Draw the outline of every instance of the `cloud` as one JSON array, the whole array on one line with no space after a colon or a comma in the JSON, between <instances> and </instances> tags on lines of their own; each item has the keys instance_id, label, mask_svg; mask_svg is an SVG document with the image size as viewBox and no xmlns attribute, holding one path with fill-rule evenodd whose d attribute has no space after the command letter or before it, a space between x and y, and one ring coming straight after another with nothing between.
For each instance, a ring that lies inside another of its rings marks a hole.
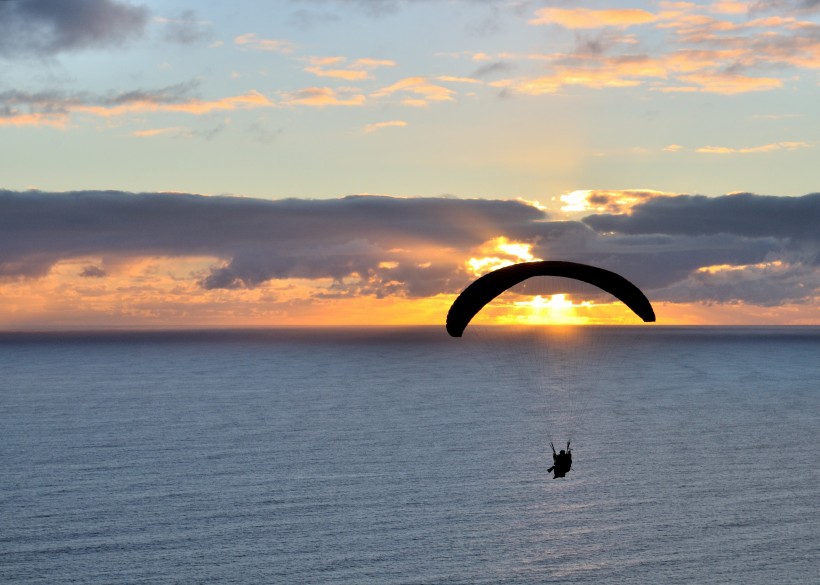
<instances>
[{"instance_id":1,"label":"cloud","mask_svg":"<svg viewBox=\"0 0 820 585\"><path fill-rule=\"evenodd\" d=\"M186 10L180 14L177 18L157 17L154 20L165 27L163 35L164 39L168 41L184 45L190 45L208 39L211 35L211 23L205 21L199 20L194 12L190 10Z\"/></svg>"},{"instance_id":2,"label":"cloud","mask_svg":"<svg viewBox=\"0 0 820 585\"><path fill-rule=\"evenodd\" d=\"M810 148L812 145L806 142L800 141L784 141L782 142L772 143L750 147L742 147L738 148L717 146L705 146L696 149L696 152L708 154L748 154L765 153L782 150L794 150L806 148Z\"/></svg>"},{"instance_id":3,"label":"cloud","mask_svg":"<svg viewBox=\"0 0 820 585\"><path fill-rule=\"evenodd\" d=\"M190 95L196 83L184 83L153 90L137 90L115 94L103 95L84 93L67 94L62 92L50 91L32 93L13 90L0 93L0 126L7 125L45 125L64 127L72 115L84 114L107 118L145 112L172 112L202 115L217 111L226 111L267 107L274 107L273 102L259 92L252 90L242 95L206 100L195 98Z\"/></svg>"},{"instance_id":4,"label":"cloud","mask_svg":"<svg viewBox=\"0 0 820 585\"><path fill-rule=\"evenodd\" d=\"M245 33L234 38L234 44L244 49L278 53L287 54L293 53L297 46L290 41L277 39L264 39L260 38L254 33Z\"/></svg>"},{"instance_id":5,"label":"cloud","mask_svg":"<svg viewBox=\"0 0 820 585\"><path fill-rule=\"evenodd\" d=\"M335 56L337 57L311 57L307 59L310 65L304 70L319 77L337 78L352 81L370 79L373 77L371 71L377 68L384 67L393 67L397 64L391 60L380 60L369 58L363 58L355 61L344 67L328 68L334 65L342 65L348 60L343 57Z\"/></svg>"},{"instance_id":6,"label":"cloud","mask_svg":"<svg viewBox=\"0 0 820 585\"><path fill-rule=\"evenodd\" d=\"M705 267L694 271L687 277L666 288L662 293L667 301L680 303L702 302L703 290L709 290L709 303L737 304L742 303L770 307L788 303L803 304L813 302L812 293L820 293L820 271L804 264L792 264L777 260L745 265L724 265Z\"/></svg>"},{"instance_id":7,"label":"cloud","mask_svg":"<svg viewBox=\"0 0 820 585\"><path fill-rule=\"evenodd\" d=\"M811 194L800 197L774 197L746 193L714 197L666 194L650 191L594 191L590 196L598 206L615 211L590 215L582 220L596 235L577 231L575 241L586 260L634 278L651 292L651 298L658 301L714 303L737 302L770 306L788 302L813 303L820 295L820 232L816 229L820 216L820 194ZM549 252L572 253L565 246L569 239L560 238L561 248L552 247ZM792 280L788 291L781 289L777 281L786 275ZM537 250L542 256L547 250Z\"/></svg>"},{"instance_id":8,"label":"cloud","mask_svg":"<svg viewBox=\"0 0 820 585\"><path fill-rule=\"evenodd\" d=\"M777 13L748 18L739 3L727 1L708 5L680 2L663 2L657 14L635 9L594 10L583 8L545 8L538 11L530 24L557 24L575 31L575 50L545 54L504 56L505 61L538 61L544 71L538 74L496 81L494 85L512 93L538 95L555 93L568 86L579 86L597 89L646 85L653 91L672 93L702 92L729 95L778 90L799 79L797 73L820 70L820 24L804 17L806 11L792 10L784 3L771 3L767 10ZM655 39L649 44L650 36L663 40L664 49L641 52L641 47L659 46ZM643 25L639 32L627 35L618 31L636 24ZM481 53L481 58L490 63L502 57Z\"/></svg>"},{"instance_id":9,"label":"cloud","mask_svg":"<svg viewBox=\"0 0 820 585\"><path fill-rule=\"evenodd\" d=\"M728 234L752 238L774 238L816 242L820 241L820 232L817 228L820 217L820 193L809 194L801 197L780 197L741 193L717 197L697 195L662 196L632 206L628 214L595 214L584 219L584 223L598 231L634 234L705 235Z\"/></svg>"},{"instance_id":10,"label":"cloud","mask_svg":"<svg viewBox=\"0 0 820 585\"><path fill-rule=\"evenodd\" d=\"M622 28L655 22L659 17L642 9L599 9L573 8L543 8L536 11L536 16L528 22L535 25L557 24L570 29L589 29L610 26Z\"/></svg>"},{"instance_id":11,"label":"cloud","mask_svg":"<svg viewBox=\"0 0 820 585\"><path fill-rule=\"evenodd\" d=\"M404 105L415 107L423 107L435 102L453 101L455 92L452 90L443 86L434 84L424 77L410 77L403 79L372 94L373 97L379 98L393 95L397 93L403 95L410 94L411 97L406 97L400 101Z\"/></svg>"},{"instance_id":12,"label":"cloud","mask_svg":"<svg viewBox=\"0 0 820 585\"><path fill-rule=\"evenodd\" d=\"M385 295L392 289L415 295L420 291L454 291L466 281L459 257L445 251L471 248L505 231L527 230L530 222L544 218L542 211L517 201L458 200L449 198L411 199L371 196L356 196L333 200L266 200L232 197L207 197L189 194L101 192L93 191L60 193L0 191L0 278L43 277L60 261L91 257L114 258L212 256L218 264L200 279L203 288L252 288L268 280L285 278L334 279L340 288L346 279L354 280L343 286ZM412 275L413 281L396 280L401 275Z\"/></svg>"},{"instance_id":13,"label":"cloud","mask_svg":"<svg viewBox=\"0 0 820 585\"><path fill-rule=\"evenodd\" d=\"M203 289L251 290L273 281L315 282L311 298L372 297L418 298L459 292L473 277L468 260L487 255L488 245L504 237L507 244L524 244L534 257L591 263L621 273L648 292L653 301L716 303L744 302L763 306L816 302L820 280L820 193L793 198L741 194L710 198L635 190L589 192L601 207L619 212L593 214L580 221L551 221L540 208L522 201L439 198L401 198L382 196L356 196L326 200L270 200L163 193L0 191L0 277L9 280L42 278L65 263L74 263L85 277L115 278L120 267L141 258L212 258L209 269L178 278ZM496 255L517 262L516 245L493 246Z\"/></svg>"},{"instance_id":14,"label":"cloud","mask_svg":"<svg viewBox=\"0 0 820 585\"><path fill-rule=\"evenodd\" d=\"M133 131L131 135L138 138L152 138L160 136L164 136L176 138L200 138L206 140L210 140L224 130L224 125L218 125L208 129L193 129L179 126L158 128L153 128Z\"/></svg>"},{"instance_id":15,"label":"cloud","mask_svg":"<svg viewBox=\"0 0 820 585\"><path fill-rule=\"evenodd\" d=\"M476 69L470 76L474 78L482 78L500 74L507 73L515 67L512 63L505 61L494 61L496 62L487 63Z\"/></svg>"},{"instance_id":16,"label":"cloud","mask_svg":"<svg viewBox=\"0 0 820 585\"><path fill-rule=\"evenodd\" d=\"M569 212L593 212L615 214L621 214L627 212L634 206L653 198L671 195L661 191L641 189L631 190L598 190L578 190L561 195L559 199L563 202L562 211Z\"/></svg>"},{"instance_id":17,"label":"cloud","mask_svg":"<svg viewBox=\"0 0 820 585\"><path fill-rule=\"evenodd\" d=\"M710 5L709 11L714 13L725 14L743 15L747 14L749 7L748 2L743 2L735 0L717 0Z\"/></svg>"},{"instance_id":18,"label":"cloud","mask_svg":"<svg viewBox=\"0 0 820 585\"><path fill-rule=\"evenodd\" d=\"M397 120L396 120L382 122L372 123L365 126L363 131L366 133L372 133L378 130L391 127L407 127L407 121Z\"/></svg>"},{"instance_id":19,"label":"cloud","mask_svg":"<svg viewBox=\"0 0 820 585\"><path fill-rule=\"evenodd\" d=\"M698 91L728 95L777 89L783 87L783 80L772 77L754 77L730 73L704 73L681 75L678 79L686 85L670 85L659 89L663 92L679 92Z\"/></svg>"},{"instance_id":20,"label":"cloud","mask_svg":"<svg viewBox=\"0 0 820 585\"><path fill-rule=\"evenodd\" d=\"M91 265L84 267L80 274L81 277L86 278L102 278L107 275L106 271L100 267Z\"/></svg>"},{"instance_id":21,"label":"cloud","mask_svg":"<svg viewBox=\"0 0 820 585\"><path fill-rule=\"evenodd\" d=\"M282 94L282 105L295 105L315 107L319 108L331 106L360 106L364 104L366 100L365 96L356 89L352 88L309 87L299 90Z\"/></svg>"},{"instance_id":22,"label":"cloud","mask_svg":"<svg viewBox=\"0 0 820 585\"><path fill-rule=\"evenodd\" d=\"M308 30L320 25L330 23L334 23L342 20L338 15L331 13L301 9L293 12L289 19L292 24L303 30Z\"/></svg>"},{"instance_id":23,"label":"cloud","mask_svg":"<svg viewBox=\"0 0 820 585\"><path fill-rule=\"evenodd\" d=\"M0 56L10 57L21 56L50 57L63 52L118 46L143 35L149 16L147 8L115 0L25 0L0 3Z\"/></svg>"},{"instance_id":24,"label":"cloud","mask_svg":"<svg viewBox=\"0 0 820 585\"><path fill-rule=\"evenodd\" d=\"M568 86L580 86L598 89L604 88L637 86L649 79L664 79L667 75L667 71L662 62L647 55L604 56L591 54L579 55L556 57L552 63L553 73L537 77L493 82L491 86L508 88L515 93L534 96L555 93Z\"/></svg>"}]
</instances>

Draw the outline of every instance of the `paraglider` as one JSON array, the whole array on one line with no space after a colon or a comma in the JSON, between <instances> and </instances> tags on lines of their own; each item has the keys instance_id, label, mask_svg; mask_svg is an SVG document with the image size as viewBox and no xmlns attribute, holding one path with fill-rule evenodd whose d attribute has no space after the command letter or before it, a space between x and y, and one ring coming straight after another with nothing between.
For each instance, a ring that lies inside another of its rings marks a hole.
<instances>
[{"instance_id":1,"label":"paraglider","mask_svg":"<svg viewBox=\"0 0 820 585\"><path fill-rule=\"evenodd\" d=\"M467 287L457 298L448 312L446 326L448 333L454 337L460 337L471 320L484 306L505 291L529 278L537 276L555 276L578 280L591 284L613 295L625 304L645 322L655 322L655 314L649 301L640 289L623 277L611 271L584 264L562 261L537 261L516 264L498 269L482 276Z\"/></svg>"},{"instance_id":2,"label":"paraglider","mask_svg":"<svg viewBox=\"0 0 820 585\"><path fill-rule=\"evenodd\" d=\"M447 315L446 328L450 336L461 338L472 319L488 304L505 292L528 279L539 276L558 277L583 282L612 295L626 306L644 322L655 322L655 314L650 302L642 291L627 279L614 272L585 264L565 261L534 261L511 265L493 271L480 277L465 288L452 304ZM567 440L567 449L556 453L551 441L553 456L553 466L547 471L554 472L554 478L565 477L572 467L572 454ZM581 364L564 365L564 372L581 368ZM564 394L573 394L576 388L566 388Z\"/></svg>"},{"instance_id":3,"label":"paraglider","mask_svg":"<svg viewBox=\"0 0 820 585\"><path fill-rule=\"evenodd\" d=\"M554 472L554 479L565 477L566 473L570 471L572 463L572 458L570 446L570 442L568 440L566 450L562 450L558 453L556 453L554 445L550 443L553 455L553 466L548 469L547 472Z\"/></svg>"}]
</instances>

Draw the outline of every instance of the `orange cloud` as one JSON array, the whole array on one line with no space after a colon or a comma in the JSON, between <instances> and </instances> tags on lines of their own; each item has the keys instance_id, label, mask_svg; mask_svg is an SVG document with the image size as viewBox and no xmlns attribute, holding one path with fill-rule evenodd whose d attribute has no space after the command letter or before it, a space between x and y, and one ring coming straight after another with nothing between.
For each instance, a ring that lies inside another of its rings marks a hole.
<instances>
[{"instance_id":1,"label":"orange cloud","mask_svg":"<svg viewBox=\"0 0 820 585\"><path fill-rule=\"evenodd\" d=\"M783 87L783 80L770 77L752 77L741 75L736 75L712 73L697 73L680 76L679 80L692 84L681 88L672 86L659 89L664 92L685 91L697 91L729 95L757 91L766 91Z\"/></svg>"},{"instance_id":2,"label":"orange cloud","mask_svg":"<svg viewBox=\"0 0 820 585\"><path fill-rule=\"evenodd\" d=\"M365 103L365 96L352 89L341 89L338 91L332 88L326 87L311 87L286 94L282 104L289 105L301 105L315 107L340 106L359 106Z\"/></svg>"},{"instance_id":3,"label":"orange cloud","mask_svg":"<svg viewBox=\"0 0 820 585\"><path fill-rule=\"evenodd\" d=\"M185 113L195 115L201 115L217 111L224 111L265 107L273 107L274 105L270 100L258 91L252 90L242 95L228 97L210 101L197 99L191 99L177 103L160 103L149 100L136 100L113 106L105 105L100 106L82 105L70 106L71 111L76 112L90 114L106 118L141 112L164 112Z\"/></svg>"},{"instance_id":4,"label":"orange cloud","mask_svg":"<svg viewBox=\"0 0 820 585\"><path fill-rule=\"evenodd\" d=\"M535 96L555 92L566 86L582 86L596 89L612 87L630 87L640 85L646 78L666 78L667 71L661 62L646 56L608 57L592 56L576 59L577 64L569 66L556 66L553 74L539 77L516 80L506 80L489 84L496 87L507 87L518 93Z\"/></svg>"},{"instance_id":5,"label":"orange cloud","mask_svg":"<svg viewBox=\"0 0 820 585\"><path fill-rule=\"evenodd\" d=\"M0 116L0 127L5 126L15 126L19 127L24 126L41 126L58 128L63 129L67 126L68 118L67 113L34 113L12 112L10 115Z\"/></svg>"},{"instance_id":6,"label":"orange cloud","mask_svg":"<svg viewBox=\"0 0 820 585\"><path fill-rule=\"evenodd\" d=\"M407 121L397 120L382 122L369 124L364 127L364 133L371 133L384 128L395 127L407 127Z\"/></svg>"},{"instance_id":7,"label":"orange cloud","mask_svg":"<svg viewBox=\"0 0 820 585\"><path fill-rule=\"evenodd\" d=\"M321 67L313 66L305 68L305 71L320 77L338 78L350 81L363 80L371 77L368 71L347 69L324 69Z\"/></svg>"},{"instance_id":8,"label":"orange cloud","mask_svg":"<svg viewBox=\"0 0 820 585\"><path fill-rule=\"evenodd\" d=\"M151 137L168 134L173 134L180 133L185 131L185 129L181 127L167 127L165 128L160 128L141 130L133 132L132 135L136 137Z\"/></svg>"},{"instance_id":9,"label":"orange cloud","mask_svg":"<svg viewBox=\"0 0 820 585\"><path fill-rule=\"evenodd\" d=\"M643 78L663 79L651 89L666 92L707 92L727 95L778 89L784 86L786 79L769 73L757 76L755 70L771 72L776 64L802 69L820 69L820 26L816 22L780 15L749 19L738 18L748 12L748 4L731 0L721 0L710 5L703 5L687 2L661 2L658 13L635 9L596 10L583 8L544 8L537 12L531 24L558 24L571 29L591 29L605 27L625 27L641 24L651 24L658 32L670 31L669 44L678 48L668 53L649 58L655 69L642 73L630 73L604 53L627 43L630 39L609 37L603 51L588 55L589 63L578 65L567 65L566 61L578 61L578 54L538 55L537 59L553 63L556 70L551 74L529 79L497 82L496 86L511 87L516 91L535 95L554 92L566 85L580 85L593 88L620 87L640 84ZM608 70L604 72L591 71L599 68ZM622 55L618 58L637 56Z\"/></svg>"},{"instance_id":10,"label":"orange cloud","mask_svg":"<svg viewBox=\"0 0 820 585\"><path fill-rule=\"evenodd\" d=\"M590 29L610 26L619 27L626 27L654 22L658 19L656 15L641 9L602 9L598 10L582 8L543 8L536 11L536 16L528 22L535 25L557 24L569 29Z\"/></svg>"},{"instance_id":11,"label":"orange cloud","mask_svg":"<svg viewBox=\"0 0 820 585\"><path fill-rule=\"evenodd\" d=\"M812 145L806 142L798 141L789 142L786 141L782 142L773 143L752 147L735 148L718 146L706 146L696 149L696 152L708 154L742 154L763 153L784 150L794 150L811 147Z\"/></svg>"},{"instance_id":12,"label":"orange cloud","mask_svg":"<svg viewBox=\"0 0 820 585\"><path fill-rule=\"evenodd\" d=\"M270 282L253 289L202 290L191 276L204 271L215 259L206 257L184 258L145 258L106 272L105 278L85 278L80 275L90 266L99 264L100 258L86 258L59 262L45 278L0 282L0 293L4 300L0 313L0 330L70 330L123 328L150 329L224 327L397 326L431 325L442 326L455 294L439 294L424 298L356 296L336 298L310 298L319 290L333 286L331 279L308 281L294 279ZM666 325L721 325L774 324L815 325L819 323L816 302L762 306L740 302L724 303L679 303L652 301L659 323ZM489 305L473 323L530 322L531 307L510 302L499 306ZM590 322L615 323L630 316L630 312L619 304L584 306L576 303L574 310Z\"/></svg>"},{"instance_id":13,"label":"orange cloud","mask_svg":"<svg viewBox=\"0 0 820 585\"><path fill-rule=\"evenodd\" d=\"M742 15L747 13L749 9L749 3L733 0L717 0L711 4L708 8L710 12L721 14Z\"/></svg>"},{"instance_id":14,"label":"orange cloud","mask_svg":"<svg viewBox=\"0 0 820 585\"><path fill-rule=\"evenodd\" d=\"M465 77L453 76L442 75L435 78L440 81L446 82L459 83L475 84L479 84L482 82L474 78L469 77Z\"/></svg>"},{"instance_id":15,"label":"orange cloud","mask_svg":"<svg viewBox=\"0 0 820 585\"><path fill-rule=\"evenodd\" d=\"M341 68L327 69L328 66L342 64L347 60L343 57L336 56L334 57L312 57L307 60L312 64L304 70L319 77L337 78L352 81L368 79L372 78L370 71L377 68L384 67L391 67L395 66L395 62L391 60L380 60L368 58L359 59L355 61L346 68Z\"/></svg>"},{"instance_id":16,"label":"orange cloud","mask_svg":"<svg viewBox=\"0 0 820 585\"><path fill-rule=\"evenodd\" d=\"M424 77L410 77L399 81L372 94L372 96L377 98L389 96L396 93L409 94L415 97L406 98L400 103L410 106L427 106L432 102L453 101L455 92L449 88L431 83Z\"/></svg>"},{"instance_id":17,"label":"orange cloud","mask_svg":"<svg viewBox=\"0 0 820 585\"><path fill-rule=\"evenodd\" d=\"M395 61L386 59L360 58L356 60L353 64L354 67L359 67L363 68L372 69L382 67L392 67L396 66Z\"/></svg>"}]
</instances>

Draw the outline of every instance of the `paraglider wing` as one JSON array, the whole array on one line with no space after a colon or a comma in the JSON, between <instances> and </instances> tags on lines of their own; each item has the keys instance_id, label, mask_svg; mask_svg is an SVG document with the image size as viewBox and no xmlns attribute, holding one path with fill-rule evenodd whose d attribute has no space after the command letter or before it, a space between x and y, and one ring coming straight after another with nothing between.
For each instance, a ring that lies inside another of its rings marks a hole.
<instances>
[{"instance_id":1,"label":"paraglider wing","mask_svg":"<svg viewBox=\"0 0 820 585\"><path fill-rule=\"evenodd\" d=\"M654 311L649 301L639 288L623 277L611 271L583 264L563 261L538 261L521 263L501 268L482 276L468 286L456 299L448 312L446 327L449 334L454 337L461 337L465 329L473 317L488 303L503 292L529 278L536 276L552 276L563 277L582 281L597 287L613 295L625 304L645 322L655 322Z\"/></svg>"}]
</instances>

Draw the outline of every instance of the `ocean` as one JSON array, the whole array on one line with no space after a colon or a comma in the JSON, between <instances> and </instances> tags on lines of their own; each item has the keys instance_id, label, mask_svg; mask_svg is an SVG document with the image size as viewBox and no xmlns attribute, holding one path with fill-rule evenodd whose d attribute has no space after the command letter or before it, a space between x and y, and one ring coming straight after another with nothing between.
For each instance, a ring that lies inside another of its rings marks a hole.
<instances>
[{"instance_id":1,"label":"ocean","mask_svg":"<svg viewBox=\"0 0 820 585\"><path fill-rule=\"evenodd\" d=\"M531 358L532 338L511 333L474 340L449 338L442 328L336 330L62 333L4 333L0 339L0 582L12 584L262 583L281 584L535 584L544 583L817 585L820 576L820 328L646 328L602 328L562 365L552 352ZM565 479L552 479L550 439L561 449L571 437L574 467Z\"/></svg>"}]
</instances>

